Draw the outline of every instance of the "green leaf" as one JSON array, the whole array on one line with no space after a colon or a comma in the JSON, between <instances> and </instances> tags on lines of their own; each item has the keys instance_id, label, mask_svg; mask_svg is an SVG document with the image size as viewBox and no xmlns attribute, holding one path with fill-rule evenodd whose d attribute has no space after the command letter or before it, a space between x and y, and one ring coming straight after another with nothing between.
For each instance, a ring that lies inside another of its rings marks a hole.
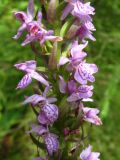
<instances>
[{"instance_id":1,"label":"green leaf","mask_svg":"<svg viewBox=\"0 0 120 160\"><path fill-rule=\"evenodd\" d=\"M73 17L71 18L65 22L60 31L60 36L63 37L64 37L67 32L72 24L73 24L74 18Z\"/></svg>"}]
</instances>

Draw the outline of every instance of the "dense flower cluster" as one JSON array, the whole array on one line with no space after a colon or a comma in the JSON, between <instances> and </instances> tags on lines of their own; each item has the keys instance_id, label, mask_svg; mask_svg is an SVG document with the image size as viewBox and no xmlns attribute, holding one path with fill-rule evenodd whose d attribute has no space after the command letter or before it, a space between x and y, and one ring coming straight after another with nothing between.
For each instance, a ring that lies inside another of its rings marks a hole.
<instances>
[{"instance_id":1,"label":"dense flower cluster","mask_svg":"<svg viewBox=\"0 0 120 160\"><path fill-rule=\"evenodd\" d=\"M22 79L17 85L17 89L21 89L26 87L32 82L32 78L38 81L38 92L30 96L25 98L23 104L30 104L36 114L37 118L37 123L32 125L30 130L28 132L31 136L36 135L41 138L40 140L44 147L45 159L38 155L38 157L33 160L49 160L49 157L60 159L66 160L70 156L76 155L78 158L78 151L79 149L80 159L83 160L99 160L100 153L96 152L91 152L92 148L90 145L85 149L81 153L80 146L86 137L83 134L83 125L85 121L97 125L101 125L102 123L101 119L98 117L99 109L95 108L84 107L83 102L93 102L92 96L93 94L93 84L92 84L95 80L94 74L99 71L95 64L87 63L86 60L87 53L83 51L88 44L87 38L88 38L94 41L95 39L92 34L92 31L95 31L94 25L92 23L92 18L91 16L95 14L94 9L90 4L90 2L85 3L81 0L65 0L66 6L61 13L61 17L57 16L62 20L55 20L61 25L63 24L65 20L69 20L68 15L70 15L74 18L73 22L69 28L68 33L72 32L70 28L75 27L74 33L72 38L69 37L68 41L64 41L65 35L63 37L54 35L54 30L47 30L45 26L46 23L42 24L42 12L38 11L36 16L35 12L33 0L29 0L28 8L27 9L27 13L19 11L20 12L13 12L16 19L21 22L21 26L14 37L14 39L18 39L22 34L25 30L27 33L26 37L22 45L23 46L30 43L30 44L34 45L34 42L39 42L41 47L46 51L49 61L49 65L47 65L47 70L44 72L39 72L36 60L31 60L21 63L14 65L17 69L25 72L25 75ZM53 18L57 12L52 12L47 12L47 7L45 5L49 6L48 9L50 11L50 6L53 11L59 9L56 4L56 1L52 0L49 2L43 2L43 6L46 11L48 19L45 19L49 21L49 13L54 14ZM79 135L79 139L75 140L76 144L73 149L71 147L72 139L71 135L75 137L77 133ZM57 23L50 25L55 27L54 29L59 27L55 33L63 29L61 29L62 26L53 26L57 24ZM58 62L53 71L49 66L55 64ZM70 49L68 50L65 48L69 43ZM71 138L67 142L67 137ZM56 55L60 52L59 56ZM49 51L52 54L48 54ZM38 144L40 142L36 140ZM72 123L69 125L70 121ZM36 48L34 51L36 52ZM64 154L64 150L66 151Z\"/></svg>"}]
</instances>

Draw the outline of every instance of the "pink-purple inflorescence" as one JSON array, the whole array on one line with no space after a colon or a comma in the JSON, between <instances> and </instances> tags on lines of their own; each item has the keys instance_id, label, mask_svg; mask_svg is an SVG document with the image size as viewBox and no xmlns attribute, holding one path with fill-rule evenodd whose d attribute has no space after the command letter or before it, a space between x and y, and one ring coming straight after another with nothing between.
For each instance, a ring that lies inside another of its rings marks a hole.
<instances>
[{"instance_id":1,"label":"pink-purple inflorescence","mask_svg":"<svg viewBox=\"0 0 120 160\"><path fill-rule=\"evenodd\" d=\"M59 96L56 94L62 95L65 99L64 103L70 106L76 106L71 108L75 110L77 109L81 111L81 117L80 122L82 125L86 121L92 124L101 125L102 123L101 119L98 117L99 109L95 108L84 107L83 102L92 102L93 88L94 88L92 84L95 80L94 74L99 71L95 64L87 63L86 60L87 52L83 51L88 44L87 38L96 41L91 32L96 30L92 22L92 18L91 16L95 14L95 10L90 4L90 2L85 2L81 0L65 0L65 5L60 18L62 23L68 20L69 16L73 16L74 20L72 25L77 28L72 39L69 39L70 47L69 51L59 57L58 61L56 60L58 63L54 71L57 74L53 74L53 79L57 81L58 79L57 88L54 89L54 85L55 81L51 81L51 76L48 75L37 70L37 64L36 60L31 60L21 63L14 65L19 70L25 72L25 74L21 81L17 84L17 89L21 89L27 87L31 82L32 84L32 79L38 80L37 81L43 90L38 93L36 93L31 96L25 98L23 104L30 104L34 110L37 106L37 124L33 124L27 134L35 134L40 137L45 146L45 158L41 158L41 155L33 160L47 160L55 154L57 155L59 160L61 160L61 155L63 151L61 151L61 143L60 139L62 135L58 135L51 129L58 120L62 113L59 105L60 103ZM54 30L47 30L42 23L42 12L38 10L37 15L35 15L34 2L33 0L29 0L29 4L26 12L17 11L13 13L17 20L21 22L21 25L13 39L18 39L24 31L27 33L26 37L22 44L24 46L30 43L39 42L41 46L45 48L46 42L50 41L50 48L53 43L63 43L67 42L67 38L64 42L64 37L54 35ZM89 144L89 146L81 152L79 158L82 160L99 160L100 153L96 152L92 152L92 148ZM64 132L64 136L72 134L80 134L79 127L74 130L71 130L67 128L63 128ZM59 72L61 68L64 68L66 73L68 74L68 78L66 79L64 74ZM54 6L56 1L52 1ZM69 152L69 154L73 152L73 150ZM50 70L49 65L47 70ZM77 149L77 146L74 147Z\"/></svg>"}]
</instances>

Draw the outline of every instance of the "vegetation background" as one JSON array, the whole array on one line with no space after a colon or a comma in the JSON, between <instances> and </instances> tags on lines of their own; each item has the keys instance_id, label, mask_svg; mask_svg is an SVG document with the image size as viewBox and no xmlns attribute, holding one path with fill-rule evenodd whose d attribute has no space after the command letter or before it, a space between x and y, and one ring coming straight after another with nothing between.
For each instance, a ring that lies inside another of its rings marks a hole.
<instances>
[{"instance_id":1,"label":"vegetation background","mask_svg":"<svg viewBox=\"0 0 120 160\"><path fill-rule=\"evenodd\" d=\"M113 160L120 159L120 114L119 110L120 104L120 0L91 0L92 4L96 9L96 14L94 20L97 32L94 34L97 40L96 42L90 42L88 47L89 59L97 64L99 68L99 72L96 77L96 81L95 85L94 96L95 100L94 105L101 109L101 114L103 121L103 126L99 127L93 127L91 134L91 142L94 146L94 150L101 152L101 160ZM20 44L23 39L22 38L18 41L14 41L12 38L16 32L17 28L19 25L12 16L12 12L15 10L25 10L28 2L28 0L0 0L0 160L22 160L29 160L33 158L36 152L36 148L32 143L28 135L25 133L28 128L28 124L35 118L30 108L26 106L21 108L19 104L24 98L27 93L32 94L32 90L30 85L27 89L17 91L15 88L19 80L22 76L21 72L17 72L13 66L18 61L31 59L34 56L29 46L21 47Z\"/></svg>"}]
</instances>

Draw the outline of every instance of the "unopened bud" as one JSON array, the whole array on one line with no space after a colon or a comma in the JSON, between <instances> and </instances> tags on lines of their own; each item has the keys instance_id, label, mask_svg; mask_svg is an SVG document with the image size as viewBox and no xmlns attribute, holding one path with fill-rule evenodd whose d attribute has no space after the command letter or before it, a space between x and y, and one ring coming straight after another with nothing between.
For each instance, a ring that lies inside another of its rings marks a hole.
<instances>
[{"instance_id":1,"label":"unopened bud","mask_svg":"<svg viewBox=\"0 0 120 160\"><path fill-rule=\"evenodd\" d=\"M75 36L77 31L79 28L79 26L78 26L74 24L73 24L68 31L65 37L65 38L70 39L71 39Z\"/></svg>"},{"instance_id":2,"label":"unopened bud","mask_svg":"<svg viewBox=\"0 0 120 160\"><path fill-rule=\"evenodd\" d=\"M56 59L57 51L57 42L54 42L52 52L49 58L49 65L50 69L55 69L57 66L57 57Z\"/></svg>"},{"instance_id":3,"label":"unopened bud","mask_svg":"<svg viewBox=\"0 0 120 160\"><path fill-rule=\"evenodd\" d=\"M50 0L48 8L47 16L48 20L50 23L54 22L56 13L56 6L57 4L56 0Z\"/></svg>"}]
</instances>

